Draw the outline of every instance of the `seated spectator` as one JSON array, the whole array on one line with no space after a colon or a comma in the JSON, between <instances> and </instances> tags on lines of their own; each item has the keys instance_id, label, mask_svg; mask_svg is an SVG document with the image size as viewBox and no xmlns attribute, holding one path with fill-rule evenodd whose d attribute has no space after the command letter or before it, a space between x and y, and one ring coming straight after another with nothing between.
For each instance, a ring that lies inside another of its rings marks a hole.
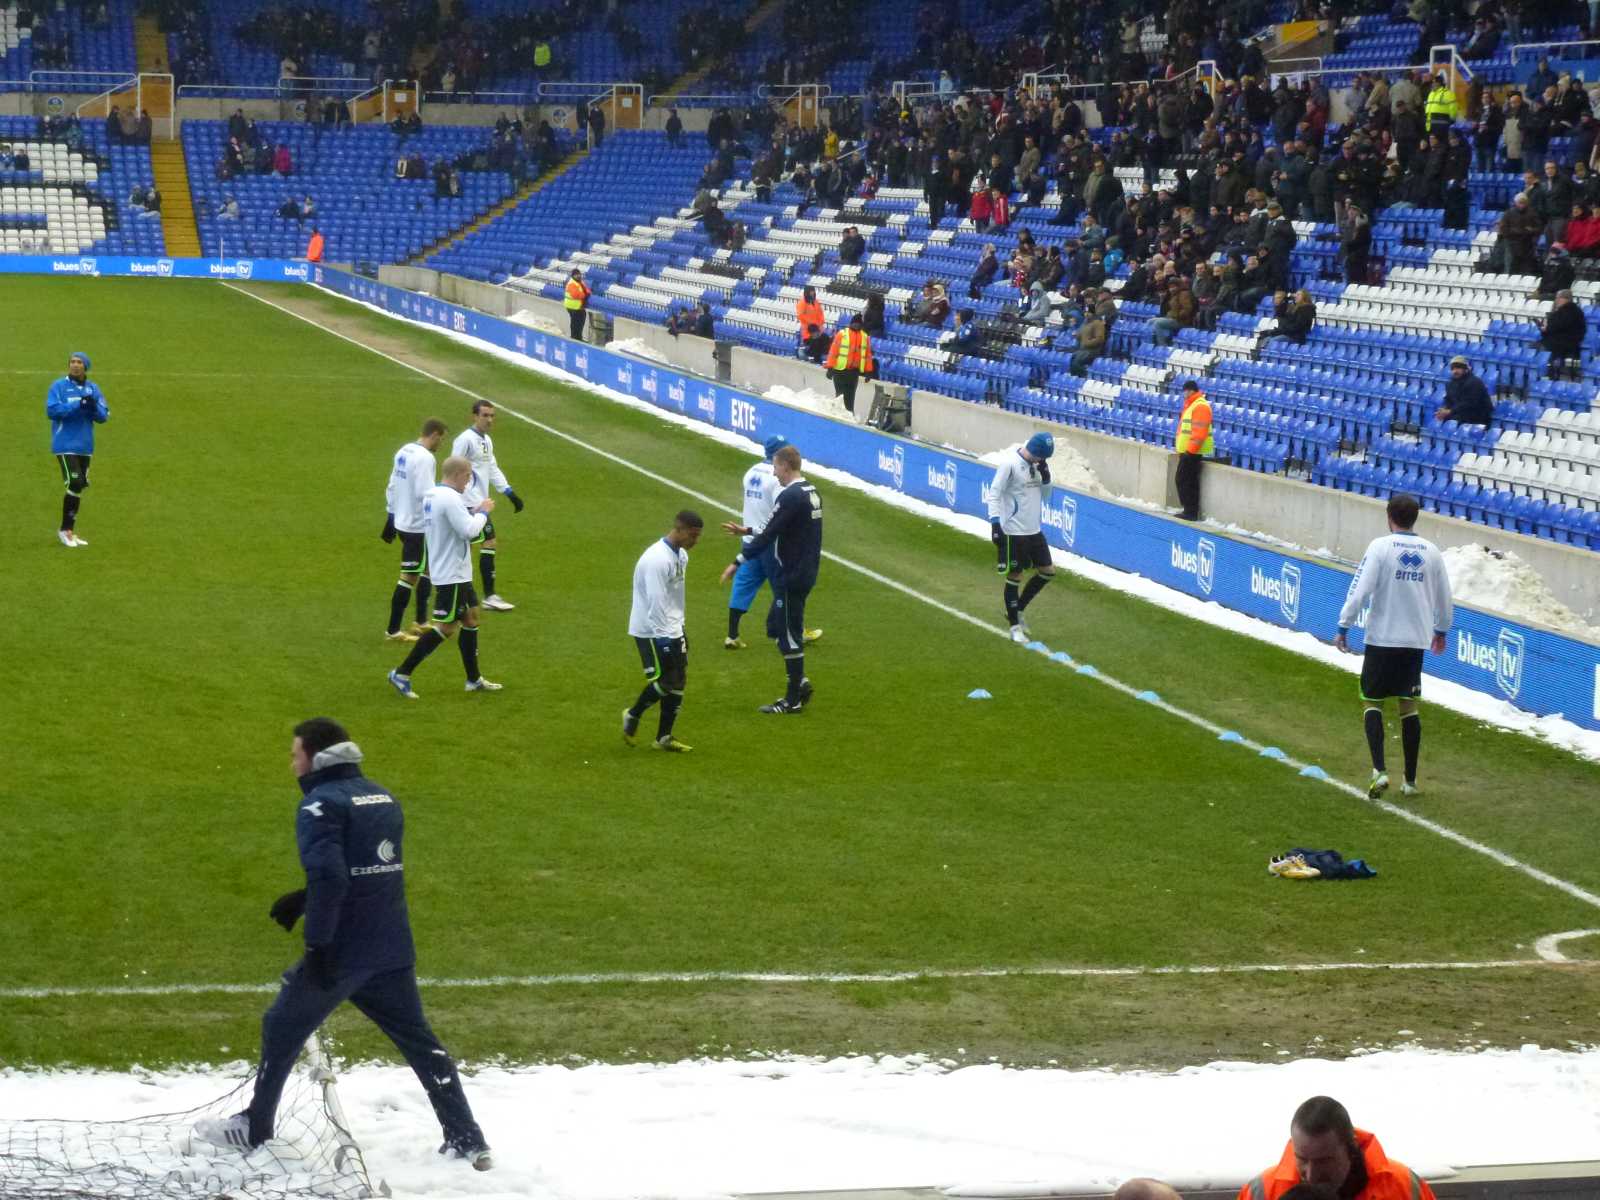
<instances>
[{"instance_id":1,"label":"seated spectator","mask_svg":"<svg viewBox=\"0 0 1600 1200\"><path fill-rule=\"evenodd\" d=\"M684 309L669 316L667 327L672 336L689 335L712 339L714 335L714 320L709 303L702 300L694 310Z\"/></svg>"},{"instance_id":2,"label":"seated spectator","mask_svg":"<svg viewBox=\"0 0 1600 1200\"><path fill-rule=\"evenodd\" d=\"M868 334L874 336L883 335L885 328L885 303L883 293L874 293L867 298L865 309L863 311L863 327Z\"/></svg>"},{"instance_id":3,"label":"seated spectator","mask_svg":"<svg viewBox=\"0 0 1600 1200\"><path fill-rule=\"evenodd\" d=\"M1058 291L1063 284L1066 269L1059 246L1050 246L1043 261L1039 266L1037 280L1043 284L1047 291ZM1106 272L1102 268L1102 277ZM1103 277L1099 282L1104 283Z\"/></svg>"},{"instance_id":4,"label":"seated spectator","mask_svg":"<svg viewBox=\"0 0 1600 1200\"><path fill-rule=\"evenodd\" d=\"M981 298L982 289L992 283L999 274L1000 268L995 243L986 243L983 248L982 255L978 264L969 280L969 298L976 300Z\"/></svg>"},{"instance_id":5,"label":"seated spectator","mask_svg":"<svg viewBox=\"0 0 1600 1200\"><path fill-rule=\"evenodd\" d=\"M1569 254L1579 258L1588 258L1600 255L1600 217L1585 203L1577 203L1572 208L1567 230L1566 243Z\"/></svg>"},{"instance_id":6,"label":"seated spectator","mask_svg":"<svg viewBox=\"0 0 1600 1200\"><path fill-rule=\"evenodd\" d=\"M942 328L950 312L950 305L944 286L936 280L930 280L924 285L919 299L907 308L905 315L907 320L934 328Z\"/></svg>"},{"instance_id":7,"label":"seated spectator","mask_svg":"<svg viewBox=\"0 0 1600 1200\"><path fill-rule=\"evenodd\" d=\"M1557 291L1555 305L1549 314L1538 322L1542 331L1540 345L1556 358L1578 358L1587 332L1586 316L1580 306L1575 304L1570 289Z\"/></svg>"},{"instance_id":8,"label":"seated spectator","mask_svg":"<svg viewBox=\"0 0 1600 1200\"><path fill-rule=\"evenodd\" d=\"M702 214L702 220L705 231L712 243L719 246L723 245L726 240L730 224L726 216L714 201L709 208Z\"/></svg>"},{"instance_id":9,"label":"seated spectator","mask_svg":"<svg viewBox=\"0 0 1600 1200\"><path fill-rule=\"evenodd\" d=\"M1551 244L1540 279L1537 294L1542 297L1552 297L1562 290L1570 288L1576 278L1575 268L1564 244L1558 241Z\"/></svg>"},{"instance_id":10,"label":"seated spectator","mask_svg":"<svg viewBox=\"0 0 1600 1200\"><path fill-rule=\"evenodd\" d=\"M957 327L954 333L950 335L949 348L959 354L972 354L978 351L980 340L975 319L975 311L969 307L960 310L957 314Z\"/></svg>"},{"instance_id":11,"label":"seated spectator","mask_svg":"<svg viewBox=\"0 0 1600 1200\"><path fill-rule=\"evenodd\" d=\"M273 170L281 177L286 177L292 173L292 158L287 144L279 143L276 148L273 159Z\"/></svg>"},{"instance_id":12,"label":"seated spectator","mask_svg":"<svg viewBox=\"0 0 1600 1200\"><path fill-rule=\"evenodd\" d=\"M1301 1104L1292 1118L1289 1141L1279 1162L1242 1186L1238 1200L1287 1200L1291 1192L1306 1184L1332 1188L1338 1196L1354 1200L1436 1200L1430 1185L1399 1162L1388 1158L1374 1134L1355 1128L1344 1106L1327 1096L1315 1096Z\"/></svg>"},{"instance_id":13,"label":"seated spectator","mask_svg":"<svg viewBox=\"0 0 1600 1200\"><path fill-rule=\"evenodd\" d=\"M1021 320L1026 324L1043 325L1048 321L1051 311L1051 304L1049 295L1041 283L1036 282L1031 285L1020 313Z\"/></svg>"},{"instance_id":14,"label":"seated spectator","mask_svg":"<svg viewBox=\"0 0 1600 1200\"><path fill-rule=\"evenodd\" d=\"M1304 345L1309 334L1314 325L1316 313L1315 305L1309 292L1302 289L1290 297L1284 292L1276 293L1275 304L1276 326L1265 333L1267 337L1283 337L1297 345Z\"/></svg>"},{"instance_id":15,"label":"seated spectator","mask_svg":"<svg viewBox=\"0 0 1600 1200\"><path fill-rule=\"evenodd\" d=\"M143 211L137 214L141 217L158 219L161 213L162 199L158 189L153 185L144 190Z\"/></svg>"},{"instance_id":16,"label":"seated spectator","mask_svg":"<svg viewBox=\"0 0 1600 1200\"><path fill-rule=\"evenodd\" d=\"M1104 321L1093 309L1089 309L1082 324L1077 331L1077 348L1071 357L1070 370L1075 375L1082 376L1087 374L1088 367L1104 352L1107 336L1107 329Z\"/></svg>"},{"instance_id":17,"label":"seated spectator","mask_svg":"<svg viewBox=\"0 0 1600 1200\"><path fill-rule=\"evenodd\" d=\"M804 327L801 346L803 354L814 363L821 364L831 346L831 340L822 325L814 324Z\"/></svg>"},{"instance_id":18,"label":"seated spectator","mask_svg":"<svg viewBox=\"0 0 1600 1200\"><path fill-rule=\"evenodd\" d=\"M0 171L9 171L14 169L14 157L10 143L0 142Z\"/></svg>"},{"instance_id":19,"label":"seated spectator","mask_svg":"<svg viewBox=\"0 0 1600 1200\"><path fill-rule=\"evenodd\" d=\"M1161 315L1151 321L1151 338L1154 345L1161 346L1170 346L1180 329L1193 327L1197 310L1197 304L1191 291L1181 276L1173 275L1167 284L1166 297L1162 305Z\"/></svg>"},{"instance_id":20,"label":"seated spectator","mask_svg":"<svg viewBox=\"0 0 1600 1200\"><path fill-rule=\"evenodd\" d=\"M858 265L866 249L866 240L859 232L858 227L851 226L846 229L839 245L839 258L841 263L845 265Z\"/></svg>"},{"instance_id":21,"label":"seated spectator","mask_svg":"<svg viewBox=\"0 0 1600 1200\"><path fill-rule=\"evenodd\" d=\"M18 172L27 173L31 168L31 162L29 154L25 145L17 145L14 150L12 158L12 169Z\"/></svg>"},{"instance_id":22,"label":"seated spectator","mask_svg":"<svg viewBox=\"0 0 1600 1200\"><path fill-rule=\"evenodd\" d=\"M800 341L804 343L808 341L813 329L820 330L825 328L826 320L823 308L818 300L815 287L808 285L803 287L801 298L796 301L797 333Z\"/></svg>"},{"instance_id":23,"label":"seated spectator","mask_svg":"<svg viewBox=\"0 0 1600 1200\"><path fill-rule=\"evenodd\" d=\"M748 233L746 225L743 221L734 221L728 231L726 242L727 249L733 252L738 252L744 249Z\"/></svg>"},{"instance_id":24,"label":"seated spectator","mask_svg":"<svg viewBox=\"0 0 1600 1200\"><path fill-rule=\"evenodd\" d=\"M301 219L301 212L300 203L290 196L285 198L276 211L277 216L284 219L297 220Z\"/></svg>"},{"instance_id":25,"label":"seated spectator","mask_svg":"<svg viewBox=\"0 0 1600 1200\"><path fill-rule=\"evenodd\" d=\"M1444 404L1434 414L1437 421L1453 420L1460 424L1474 424L1488 428L1493 418L1493 404L1485 385L1473 372L1467 358L1457 355L1450 360L1451 379L1447 384Z\"/></svg>"},{"instance_id":26,"label":"seated spectator","mask_svg":"<svg viewBox=\"0 0 1600 1200\"><path fill-rule=\"evenodd\" d=\"M237 200L234 196L228 195L216 211L216 218L223 220L238 220L241 214Z\"/></svg>"}]
</instances>

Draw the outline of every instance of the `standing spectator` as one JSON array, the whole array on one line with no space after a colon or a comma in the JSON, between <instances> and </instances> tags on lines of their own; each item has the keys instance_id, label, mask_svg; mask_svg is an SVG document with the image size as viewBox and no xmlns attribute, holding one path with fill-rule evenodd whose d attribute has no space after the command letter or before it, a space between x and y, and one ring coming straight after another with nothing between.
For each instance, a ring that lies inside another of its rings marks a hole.
<instances>
[{"instance_id":1,"label":"standing spectator","mask_svg":"<svg viewBox=\"0 0 1600 1200\"><path fill-rule=\"evenodd\" d=\"M1473 140L1476 157L1477 171L1487 173L1494 170L1495 160L1500 140L1504 133L1506 124L1505 114L1498 101L1491 97L1483 105L1474 129Z\"/></svg>"},{"instance_id":2,"label":"standing spectator","mask_svg":"<svg viewBox=\"0 0 1600 1200\"><path fill-rule=\"evenodd\" d=\"M853 415L855 397L860 378L876 379L877 373L870 336L865 332L861 315L856 314L851 317L848 327L835 333L826 361L829 378L833 381L835 393L842 401L847 411Z\"/></svg>"},{"instance_id":3,"label":"standing spectator","mask_svg":"<svg viewBox=\"0 0 1600 1200\"><path fill-rule=\"evenodd\" d=\"M671 108L665 126L665 131L669 146L675 149L680 147L682 142L683 124L676 108Z\"/></svg>"},{"instance_id":4,"label":"standing spectator","mask_svg":"<svg viewBox=\"0 0 1600 1200\"><path fill-rule=\"evenodd\" d=\"M323 259L325 248L325 241L324 237L317 228L314 226L308 242L306 257L309 263L320 263Z\"/></svg>"},{"instance_id":5,"label":"standing spectator","mask_svg":"<svg viewBox=\"0 0 1600 1200\"><path fill-rule=\"evenodd\" d=\"M1513 92L1507 104L1502 121L1502 138L1507 170L1520 173L1523 166L1523 134L1522 125L1529 112L1521 94Z\"/></svg>"},{"instance_id":6,"label":"standing spectator","mask_svg":"<svg viewBox=\"0 0 1600 1200\"><path fill-rule=\"evenodd\" d=\"M848 226L842 236L838 252L841 263L845 265L858 265L866 250L866 240L855 226Z\"/></svg>"},{"instance_id":7,"label":"standing spectator","mask_svg":"<svg viewBox=\"0 0 1600 1200\"><path fill-rule=\"evenodd\" d=\"M606 126L605 117L598 104L589 107L587 124L591 149L598 149L603 143Z\"/></svg>"},{"instance_id":8,"label":"standing spectator","mask_svg":"<svg viewBox=\"0 0 1600 1200\"><path fill-rule=\"evenodd\" d=\"M1434 414L1436 421L1454 420L1459 424L1476 424L1487 428L1493 419L1493 404L1485 384L1472 370L1469 360L1458 354L1449 361L1451 376L1447 384L1444 403Z\"/></svg>"},{"instance_id":9,"label":"standing spectator","mask_svg":"<svg viewBox=\"0 0 1600 1200\"><path fill-rule=\"evenodd\" d=\"M1009 227L1010 221L1009 201L1006 194L997 187L988 188L990 217L988 228L995 230L1003 230Z\"/></svg>"},{"instance_id":10,"label":"standing spectator","mask_svg":"<svg viewBox=\"0 0 1600 1200\"><path fill-rule=\"evenodd\" d=\"M1208 400L1195 379L1185 381L1181 411L1175 438L1175 447L1178 459L1175 483L1181 507L1178 516L1182 520L1195 521L1200 520L1201 474L1204 461L1213 455L1212 411Z\"/></svg>"},{"instance_id":11,"label":"standing spectator","mask_svg":"<svg viewBox=\"0 0 1600 1200\"><path fill-rule=\"evenodd\" d=\"M1537 291L1539 297L1551 297L1571 287L1576 278L1575 268L1564 244L1556 241L1550 247Z\"/></svg>"},{"instance_id":12,"label":"standing spectator","mask_svg":"<svg viewBox=\"0 0 1600 1200\"><path fill-rule=\"evenodd\" d=\"M1543 177L1529 193L1529 204L1545 222L1543 233L1550 243L1563 240L1566 225L1574 199L1573 183L1561 170L1555 161L1551 160L1544 163Z\"/></svg>"},{"instance_id":13,"label":"standing spectator","mask_svg":"<svg viewBox=\"0 0 1600 1200\"><path fill-rule=\"evenodd\" d=\"M281 177L286 177L292 173L292 158L287 144L279 143L275 149L273 164L274 171Z\"/></svg>"},{"instance_id":14,"label":"standing spectator","mask_svg":"<svg viewBox=\"0 0 1600 1200\"><path fill-rule=\"evenodd\" d=\"M1372 235L1370 223L1365 213L1355 203L1346 203L1344 220L1340 232L1341 253L1345 263L1347 281L1351 283L1368 283L1369 259Z\"/></svg>"},{"instance_id":15,"label":"standing spectator","mask_svg":"<svg viewBox=\"0 0 1600 1200\"><path fill-rule=\"evenodd\" d=\"M1445 74L1442 72L1435 77L1425 105L1425 114L1429 131L1444 135L1459 116L1459 104Z\"/></svg>"},{"instance_id":16,"label":"standing spectator","mask_svg":"<svg viewBox=\"0 0 1600 1200\"><path fill-rule=\"evenodd\" d=\"M1304 1183L1333 1186L1339 1196L1359 1200L1436 1200L1430 1185L1404 1165L1387 1157L1374 1134L1355 1128L1344 1106L1327 1096L1313 1096L1298 1107L1291 1122L1290 1137L1279 1162L1241 1187L1238 1200L1283 1200L1288 1192ZM1379 539L1375 546L1390 539ZM1369 619L1368 634L1373 630Z\"/></svg>"},{"instance_id":17,"label":"standing spectator","mask_svg":"<svg viewBox=\"0 0 1600 1200\"><path fill-rule=\"evenodd\" d=\"M1587 332L1587 321L1582 309L1574 303L1571 290L1563 289L1556 293L1555 305L1549 314L1539 322L1541 333L1540 345L1550 353L1553 359L1565 359L1578 358Z\"/></svg>"},{"instance_id":18,"label":"standing spectator","mask_svg":"<svg viewBox=\"0 0 1600 1200\"><path fill-rule=\"evenodd\" d=\"M800 343L807 346L816 338L821 336L826 324L825 312L818 299L815 287L808 285L803 288L801 298L796 301L797 333ZM814 359L820 362L820 354Z\"/></svg>"},{"instance_id":19,"label":"standing spectator","mask_svg":"<svg viewBox=\"0 0 1600 1200\"><path fill-rule=\"evenodd\" d=\"M570 337L576 341L582 341L587 309L591 291L584 281L581 270L574 267L564 288L564 298L563 305L569 314Z\"/></svg>"},{"instance_id":20,"label":"standing spectator","mask_svg":"<svg viewBox=\"0 0 1600 1200\"><path fill-rule=\"evenodd\" d=\"M1512 206L1503 213L1498 225L1498 239L1496 247L1499 257L1498 267L1500 271L1513 274L1538 274L1535 244L1544 226L1543 218L1531 208L1528 195L1520 191L1514 198Z\"/></svg>"}]
</instances>

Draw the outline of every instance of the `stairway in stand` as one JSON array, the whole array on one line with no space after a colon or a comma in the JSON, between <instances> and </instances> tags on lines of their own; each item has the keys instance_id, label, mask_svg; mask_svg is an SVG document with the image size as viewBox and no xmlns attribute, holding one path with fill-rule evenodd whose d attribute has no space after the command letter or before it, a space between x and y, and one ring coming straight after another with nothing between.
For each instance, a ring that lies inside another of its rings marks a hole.
<instances>
[{"instance_id":1,"label":"stairway in stand","mask_svg":"<svg viewBox=\"0 0 1600 1200\"><path fill-rule=\"evenodd\" d=\"M493 208L441 239L425 247L423 251L409 260L411 265L421 265L431 255L453 246L514 208L582 160L589 152L585 149L579 149L570 154L548 172L523 186Z\"/></svg>"}]
</instances>

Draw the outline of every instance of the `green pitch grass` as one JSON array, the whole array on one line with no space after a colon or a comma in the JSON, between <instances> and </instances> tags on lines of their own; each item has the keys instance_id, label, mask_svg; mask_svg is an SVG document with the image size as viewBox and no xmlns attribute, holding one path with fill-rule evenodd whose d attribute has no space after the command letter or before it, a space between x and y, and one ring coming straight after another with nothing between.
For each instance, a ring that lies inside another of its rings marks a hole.
<instances>
[{"instance_id":1,"label":"green pitch grass","mask_svg":"<svg viewBox=\"0 0 1600 1200\"><path fill-rule=\"evenodd\" d=\"M1205 733L836 564L826 564L808 616L827 633L808 656L815 706L797 720L756 714L783 689L781 665L752 612L744 652L721 649L727 595L716 579L734 549L715 510L689 570L689 694L676 732L695 749L681 758L624 746L617 725L641 678L626 622L632 563L686 501L684 494L503 414L494 432L500 460L529 508L499 511L499 589L518 609L483 615L481 666L505 691L467 695L453 644L416 672L420 703L397 698L383 678L404 652L381 639L399 552L379 541L389 455L430 415L464 427L467 397L226 287L183 281L8 281L3 390L13 449L0 485L10 610L3 657L8 743L0 776L6 989L272 982L298 949L265 915L274 896L298 886L289 728L311 714L339 717L366 751L368 771L405 802L407 881L424 975L443 979L626 972L851 972L1278 963L1526 960L1540 935L1600 925L1587 904ZM1433 1045L1591 1040L1600 1006L1600 974L1580 966L1271 976L934 979L895 984L597 983L429 990L434 1023L467 1058L671 1057L703 1051L918 1051L1030 1061L1173 1063L1376 1044L1406 1029ZM1367 774L1353 677L1070 578L1045 591L1028 615L1038 637L1117 677L1355 782ZM1591 890L1600 890L1593 811L1600 771L1559 751L1428 708L1420 813ZM253 291L690 487L736 502L747 454L302 288ZM248 1057L265 995L0 997L0 1062L122 1064ZM829 549L996 624L1000 599L987 544L825 483ZM72 349L87 349L110 404L79 526L86 550L55 543L60 490L41 401ZM1268 878L1267 857L1294 845L1333 846L1380 869L1372 882L1306 885ZM357 1053L380 1050L357 1017L335 1026Z\"/></svg>"}]
</instances>

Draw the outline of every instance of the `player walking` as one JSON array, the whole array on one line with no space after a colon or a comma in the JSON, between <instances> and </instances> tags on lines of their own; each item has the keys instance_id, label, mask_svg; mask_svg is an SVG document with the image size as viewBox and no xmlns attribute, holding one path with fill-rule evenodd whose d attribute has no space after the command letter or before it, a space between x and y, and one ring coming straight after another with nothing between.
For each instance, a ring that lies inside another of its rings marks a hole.
<instances>
[{"instance_id":1,"label":"player walking","mask_svg":"<svg viewBox=\"0 0 1600 1200\"><path fill-rule=\"evenodd\" d=\"M459 647L469 692L501 690L502 685L483 678L478 670L478 600L471 583L471 543L483 529L496 502L483 498L469 509L464 494L474 473L467 459L451 455L441 467L442 483L429 489L423 503L427 559L435 587L431 626L423 632L400 667L388 673L388 680L398 692L409 699L418 699L409 679L414 669L459 628Z\"/></svg>"},{"instance_id":2,"label":"player walking","mask_svg":"<svg viewBox=\"0 0 1600 1200\"><path fill-rule=\"evenodd\" d=\"M1022 613L1042 589L1054 579L1055 569L1050 547L1042 531L1042 509L1051 489L1048 460L1054 453L1053 435L1038 431L1026 443L1010 449L996 471L991 487L988 507L991 520L991 537L998 554L997 570L1004 578L1004 605L1012 642L1026 644L1029 632ZM1024 588L1019 589L1023 572L1031 569L1034 573Z\"/></svg>"},{"instance_id":3,"label":"player walking","mask_svg":"<svg viewBox=\"0 0 1600 1200\"><path fill-rule=\"evenodd\" d=\"M98 385L86 379L92 362L85 352L73 352L69 357L67 375L54 381L46 396L46 414L52 426L52 452L57 457L65 485L58 539L66 547L81 547L89 544L74 531L83 491L89 486L89 468L94 449L94 425L109 420L109 407Z\"/></svg>"},{"instance_id":4,"label":"player walking","mask_svg":"<svg viewBox=\"0 0 1600 1200\"><path fill-rule=\"evenodd\" d=\"M472 406L472 424L455 438L451 454L467 459L471 463L475 476L465 494L468 507L473 507L488 494L491 485L511 502L514 512L521 513L525 502L515 493L497 462L490 433L496 416L495 406L490 401L478 400ZM498 611L511 611L515 606L496 594L497 541L495 529L491 521L486 524L479 540L479 564L484 592L483 607Z\"/></svg>"},{"instance_id":5,"label":"player walking","mask_svg":"<svg viewBox=\"0 0 1600 1200\"><path fill-rule=\"evenodd\" d=\"M401 543L400 576L391 598L391 608L386 636L390 641L415 642L418 633L404 630L402 624L409 602L415 598L417 632L425 627L431 582L427 574L427 565L423 503L426 494L435 484L435 451L447 432L444 422L429 418L422 426L419 438L401 447L395 454L386 492L387 517L381 539L391 544L398 535Z\"/></svg>"},{"instance_id":6,"label":"player walking","mask_svg":"<svg viewBox=\"0 0 1600 1200\"><path fill-rule=\"evenodd\" d=\"M1342 651L1349 651L1347 632L1370 600L1359 693L1365 705L1364 724L1373 767L1368 796L1377 799L1388 787L1384 750L1385 728L1383 701L1390 696L1397 698L1404 760L1403 796L1416 795L1416 778L1422 728L1418 708L1425 648L1442 654L1453 619L1452 590L1437 546L1413 533L1420 506L1415 497L1401 492L1390 497L1387 507L1389 534L1375 539L1368 547L1355 574L1339 618L1339 628L1333 644Z\"/></svg>"},{"instance_id":7,"label":"player walking","mask_svg":"<svg viewBox=\"0 0 1600 1200\"><path fill-rule=\"evenodd\" d=\"M766 439L764 446L765 457L745 473L742 482L743 506L743 525L753 529L763 528L770 517L780 487L771 465L772 456L788 442L780 434ZM724 642L725 648L732 650L746 648L739 635L741 620L763 585L772 575L771 550L758 558L749 559L741 565L735 576L729 603L728 632ZM822 637L822 629L807 629L803 635L806 642L815 642Z\"/></svg>"},{"instance_id":8,"label":"player walking","mask_svg":"<svg viewBox=\"0 0 1600 1200\"><path fill-rule=\"evenodd\" d=\"M634 567L629 633L633 636L643 664L646 683L635 703L623 712L623 740L633 746L642 715L657 702L661 704L657 734L651 748L671 752L687 752L692 748L673 737L673 727L686 687L687 645L685 629L687 552L696 545L703 530L703 519L691 510L677 512L672 529L643 552Z\"/></svg>"},{"instance_id":9,"label":"player walking","mask_svg":"<svg viewBox=\"0 0 1600 1200\"><path fill-rule=\"evenodd\" d=\"M328 718L313 718L295 727L290 759L304 797L296 818L296 835L306 886L281 897L271 906L270 917L290 932L303 914L304 957L284 974L278 995L263 1017L261 1059L248 1109L227 1119L205 1118L194 1125L193 1136L206 1143L247 1153L271 1138L282 1089L307 1038L347 999L393 1040L422 1083L444 1132L440 1153L462 1157L480 1171L492 1167L489 1149L467 1101L454 1061L436 1038L423 1012L415 970L415 951L406 902L402 858L403 814L397 799L361 773L362 753L341 725Z\"/></svg>"},{"instance_id":10,"label":"player walking","mask_svg":"<svg viewBox=\"0 0 1600 1200\"><path fill-rule=\"evenodd\" d=\"M781 487L770 518L759 531L737 522L724 522L724 531L748 539L734 561L722 572L721 581L727 583L744 563L772 548L772 604L767 617L767 635L775 640L785 663L787 683L784 697L760 708L761 712L782 715L801 713L814 691L804 671L804 616L806 600L816 581L822 556L823 509L820 494L801 474L802 457L794 446L785 446L777 450L772 459L774 473Z\"/></svg>"}]
</instances>

